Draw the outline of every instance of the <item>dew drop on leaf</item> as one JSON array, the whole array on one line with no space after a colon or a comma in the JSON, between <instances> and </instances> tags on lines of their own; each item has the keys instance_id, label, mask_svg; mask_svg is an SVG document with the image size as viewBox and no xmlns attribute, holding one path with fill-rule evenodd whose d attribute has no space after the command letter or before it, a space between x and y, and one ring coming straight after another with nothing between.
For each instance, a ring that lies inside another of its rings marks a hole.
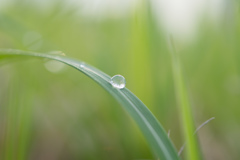
<instances>
[{"instance_id":1,"label":"dew drop on leaf","mask_svg":"<svg viewBox=\"0 0 240 160\"><path fill-rule=\"evenodd\" d=\"M119 89L123 89L125 87L126 83L126 82L125 78L121 75L116 75L112 77L110 82L113 87Z\"/></svg>"}]
</instances>

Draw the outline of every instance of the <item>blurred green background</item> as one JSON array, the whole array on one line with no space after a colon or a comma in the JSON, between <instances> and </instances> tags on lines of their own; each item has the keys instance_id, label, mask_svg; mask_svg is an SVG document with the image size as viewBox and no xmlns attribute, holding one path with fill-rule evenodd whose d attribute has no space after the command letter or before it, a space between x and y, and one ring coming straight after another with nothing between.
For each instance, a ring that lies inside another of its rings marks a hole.
<instances>
[{"instance_id":1,"label":"blurred green background","mask_svg":"<svg viewBox=\"0 0 240 160\"><path fill-rule=\"evenodd\" d=\"M76 160L83 159L126 160L154 159L141 133L133 121L109 94L86 76L71 68L53 61L45 61L34 59L7 59L0 61L0 160L7 160ZM68 56L82 60L100 69L109 75L122 74L126 79L128 88L144 102L158 119L166 130L172 131L170 136L178 150L184 143L174 89L170 54L167 41L169 34L159 22L152 6L149 2L143 0L128 8L123 15L113 14L111 8L101 15L97 12L93 15L84 14L86 9L81 5L75 5L66 1L51 1L42 3L26 0L10 0L6 6L0 0L0 48L10 48L56 54L64 53ZM199 140L204 158L210 160L240 159L240 143L239 139L240 129L240 34L239 1L231 1L231 6L226 3L218 23L213 23L207 19L207 14L198 19L198 32L189 40L185 40L184 35L176 37L176 43L181 59L194 113L195 123L197 127L203 122L211 117L215 117L215 120L206 125L198 132Z\"/></svg>"}]
</instances>

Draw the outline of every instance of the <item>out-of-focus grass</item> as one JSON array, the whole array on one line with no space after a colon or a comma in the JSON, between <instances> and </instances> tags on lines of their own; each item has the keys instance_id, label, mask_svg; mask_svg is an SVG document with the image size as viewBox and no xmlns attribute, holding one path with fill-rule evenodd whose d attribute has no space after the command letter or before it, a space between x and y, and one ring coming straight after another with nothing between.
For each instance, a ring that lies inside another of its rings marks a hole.
<instances>
[{"instance_id":1,"label":"out-of-focus grass","mask_svg":"<svg viewBox=\"0 0 240 160\"><path fill-rule=\"evenodd\" d=\"M182 121L182 125L184 136L186 140L187 159L190 160L192 159L199 160L201 159L200 148L199 149L197 138L196 138L194 133L195 127L192 110L187 89L181 62L179 54L175 46L174 40L172 36L170 36L169 45L170 50L172 58L173 76L174 81L175 85L176 94L177 100L178 98L180 116Z\"/></svg>"},{"instance_id":2,"label":"out-of-focus grass","mask_svg":"<svg viewBox=\"0 0 240 160\"><path fill-rule=\"evenodd\" d=\"M180 159L173 144L160 124L154 116L144 104L130 91L125 87L120 89L113 86L114 80L110 76L99 70L81 61L69 58L65 56L43 53L30 52L18 50L8 49L0 49L0 56L3 56L7 58L16 57L26 57L39 58L51 60L50 62L61 62L70 66L82 72L88 76L96 82L105 89L122 104L123 108L128 112L138 125L144 135L150 146L156 155L156 157L161 159L176 160ZM26 141L24 136L19 138L23 141L20 141L19 148L27 148L24 145ZM10 150L7 155L8 157L5 159L12 159L12 157L14 150ZM24 120L20 119L20 121L29 123L30 119ZM15 159L20 159L23 154L20 154L20 156L16 156ZM22 108L21 111L28 111L28 109ZM21 149L19 153L25 153ZM15 108L11 110L14 112L16 110ZM16 126L11 124L10 124L10 126ZM28 116L29 114L24 113ZM11 149L14 147L10 147Z\"/></svg>"},{"instance_id":3,"label":"out-of-focus grass","mask_svg":"<svg viewBox=\"0 0 240 160\"><path fill-rule=\"evenodd\" d=\"M51 73L38 61L17 62L4 66L1 61L0 92L0 156L5 150L6 144L11 145L6 140L14 138L16 144L23 139L25 143L19 152L30 159L97 159L153 159L142 136L132 121L100 87L67 67L55 74ZM56 5L46 12L42 12L35 6L25 4L17 5L13 4L0 13L0 48L7 48L28 49L40 52L55 50L60 50L72 57L79 58L92 64L111 75L121 74L127 79L127 87L140 97L163 124L166 130L171 129L171 137L179 149L183 142L178 121L178 113L174 96L173 79L171 72L171 59L164 36L153 21L147 22L149 26L140 31L148 32L148 39L137 39L138 32L134 30L132 17L113 19L109 18L96 21L82 16L77 16L74 9L69 8L61 4ZM196 124L213 116L217 119L198 132L204 159L239 159L240 144L237 140L240 130L238 126L240 122L239 97L240 91L239 54L240 30L239 13L235 12L235 22L231 25L223 26L216 30L208 24L207 28L204 23L198 40L179 51L182 61L193 107ZM131 63L133 58L138 59L147 59L149 63L146 73L139 74L138 67L145 67L138 63ZM36 32L42 37L31 46L31 38L26 38L26 34L30 31ZM30 113L20 113L20 108L14 113L9 103L28 108ZM15 113L31 119L30 123L20 123L19 119L15 119ZM16 96L8 96L11 86L18 86L19 83L23 85L15 92ZM9 78L19 80L15 82L8 82ZM15 122L17 127L6 125ZM134 43L143 45L134 46L132 41L135 37ZM151 91L151 93L144 95L142 93ZM24 130L15 132L19 128ZM12 138L5 138L12 135ZM15 78L16 74L20 78ZM23 41L24 36L27 40Z\"/></svg>"}]
</instances>

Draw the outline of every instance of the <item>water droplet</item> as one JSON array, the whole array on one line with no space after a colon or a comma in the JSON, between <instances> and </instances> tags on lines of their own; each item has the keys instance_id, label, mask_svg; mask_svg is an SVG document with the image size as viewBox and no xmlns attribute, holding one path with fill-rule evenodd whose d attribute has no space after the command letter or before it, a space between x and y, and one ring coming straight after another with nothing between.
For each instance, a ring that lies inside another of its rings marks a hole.
<instances>
[{"instance_id":1,"label":"water droplet","mask_svg":"<svg viewBox=\"0 0 240 160\"><path fill-rule=\"evenodd\" d=\"M125 78L121 75L116 75L112 77L110 82L113 87L119 89L123 89L125 87L126 83L126 82Z\"/></svg>"}]
</instances>

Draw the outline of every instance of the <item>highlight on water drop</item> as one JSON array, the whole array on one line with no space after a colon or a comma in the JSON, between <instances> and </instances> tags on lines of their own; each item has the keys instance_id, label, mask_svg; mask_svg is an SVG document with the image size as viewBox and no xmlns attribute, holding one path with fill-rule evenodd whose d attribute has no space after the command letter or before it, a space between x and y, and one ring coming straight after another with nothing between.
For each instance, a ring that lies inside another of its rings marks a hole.
<instances>
[{"instance_id":1,"label":"highlight on water drop","mask_svg":"<svg viewBox=\"0 0 240 160\"><path fill-rule=\"evenodd\" d=\"M125 87L126 83L126 82L125 78L121 75L116 75L112 77L110 82L113 87L119 89L123 89Z\"/></svg>"}]
</instances>

